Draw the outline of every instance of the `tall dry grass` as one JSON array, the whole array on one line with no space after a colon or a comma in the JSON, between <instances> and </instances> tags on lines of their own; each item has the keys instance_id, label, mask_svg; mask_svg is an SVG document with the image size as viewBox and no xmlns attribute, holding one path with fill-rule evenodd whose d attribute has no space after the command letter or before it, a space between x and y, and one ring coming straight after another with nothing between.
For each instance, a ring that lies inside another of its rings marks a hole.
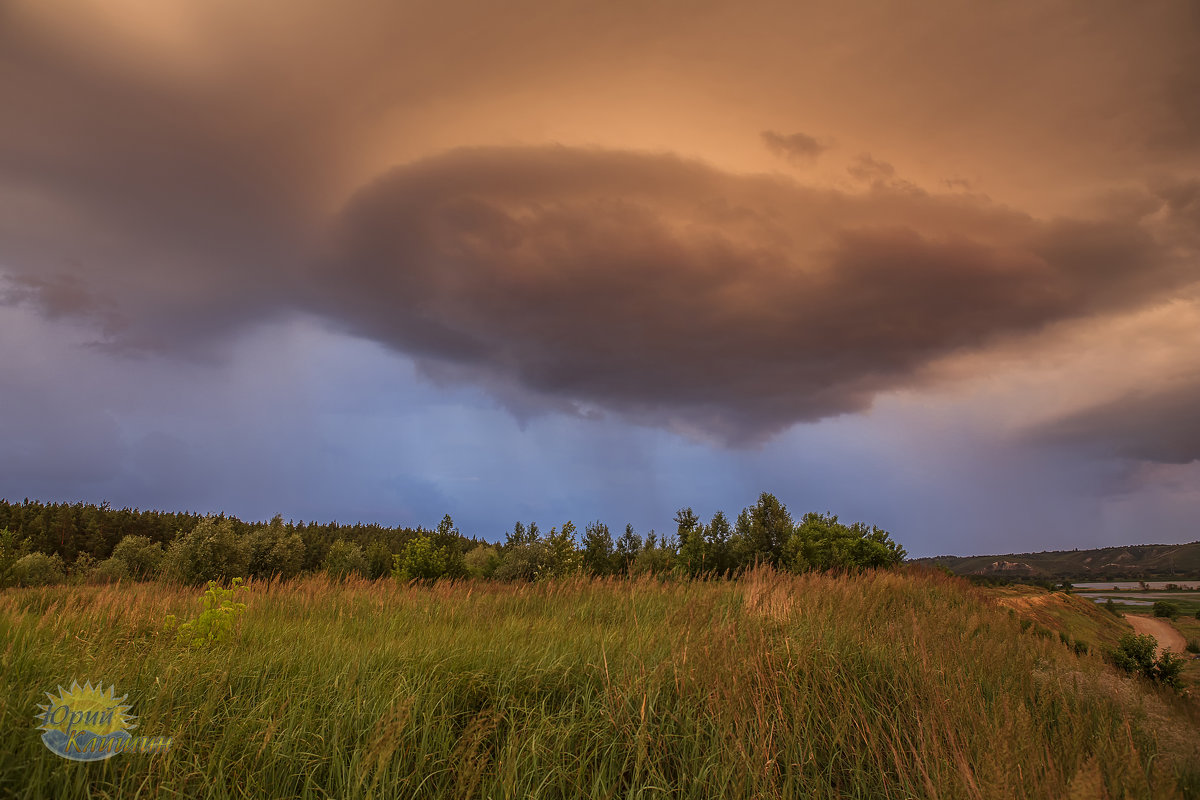
<instances>
[{"instance_id":1,"label":"tall dry grass","mask_svg":"<svg viewBox=\"0 0 1200 800\"><path fill-rule=\"evenodd\" d=\"M23 590L0 593L0 794L21 797L680 797L947 798L1176 797L1196 779L1200 730L1188 708L1153 687L1117 675L1097 656L1078 656L1057 641L1024 634L1015 616L962 582L936 575L890 572L839 577L758 572L736 582L671 582L580 579L529 585L474 583L401 586L389 581L334 584L318 579L252 585L238 639L207 650L183 650L159 631L166 614L192 615L198 591L152 584ZM109 682L130 695L142 734L174 736L174 749L167 756L122 755L97 764L67 763L42 746L32 720L43 693L75 679Z\"/></svg>"}]
</instances>

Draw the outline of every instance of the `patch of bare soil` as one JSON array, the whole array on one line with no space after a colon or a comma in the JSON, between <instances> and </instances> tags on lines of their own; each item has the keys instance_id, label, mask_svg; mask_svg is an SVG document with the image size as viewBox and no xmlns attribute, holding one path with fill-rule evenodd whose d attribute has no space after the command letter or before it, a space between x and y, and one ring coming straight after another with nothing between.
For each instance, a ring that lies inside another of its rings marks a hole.
<instances>
[{"instance_id":1,"label":"patch of bare soil","mask_svg":"<svg viewBox=\"0 0 1200 800\"><path fill-rule=\"evenodd\" d=\"M1182 633L1167 621L1162 619L1128 614L1124 618L1134 629L1139 634L1149 634L1155 637L1161 649L1181 654L1185 652L1186 642Z\"/></svg>"}]
</instances>

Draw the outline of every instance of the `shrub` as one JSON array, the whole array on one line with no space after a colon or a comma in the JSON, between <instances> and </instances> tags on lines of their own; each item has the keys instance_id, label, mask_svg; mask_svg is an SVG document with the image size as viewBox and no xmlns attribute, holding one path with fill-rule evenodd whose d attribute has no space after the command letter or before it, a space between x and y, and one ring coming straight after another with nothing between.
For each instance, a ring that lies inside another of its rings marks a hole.
<instances>
[{"instance_id":1,"label":"shrub","mask_svg":"<svg viewBox=\"0 0 1200 800\"><path fill-rule=\"evenodd\" d=\"M168 577L187 584L202 584L209 581L216 581L246 577L251 555L249 545L245 538L238 536L230 519L209 516L199 521L189 533L178 538L169 548L163 560L162 572Z\"/></svg>"},{"instance_id":2,"label":"shrub","mask_svg":"<svg viewBox=\"0 0 1200 800\"><path fill-rule=\"evenodd\" d=\"M1149 678L1154 678L1154 655L1157 648L1156 639L1150 635L1124 634L1120 640L1118 645L1111 655L1114 665L1123 670L1130 673L1139 673Z\"/></svg>"},{"instance_id":3,"label":"shrub","mask_svg":"<svg viewBox=\"0 0 1200 800\"><path fill-rule=\"evenodd\" d=\"M125 566L129 576L136 580L143 580L155 577L160 567L164 554L162 546L146 537L130 535L125 537L117 544L112 553L112 557L122 562Z\"/></svg>"},{"instance_id":4,"label":"shrub","mask_svg":"<svg viewBox=\"0 0 1200 800\"><path fill-rule=\"evenodd\" d=\"M1070 646L1071 641L1069 636L1064 632L1059 631L1059 637L1062 644Z\"/></svg>"},{"instance_id":5,"label":"shrub","mask_svg":"<svg viewBox=\"0 0 1200 800\"><path fill-rule=\"evenodd\" d=\"M500 563L500 556L495 547L480 545L467 552L464 557L464 565L469 576L477 578L492 578Z\"/></svg>"},{"instance_id":6,"label":"shrub","mask_svg":"<svg viewBox=\"0 0 1200 800\"><path fill-rule=\"evenodd\" d=\"M125 561L115 557L111 557L100 562L93 567L88 577L90 581L98 583L112 583L129 578L129 571Z\"/></svg>"},{"instance_id":7,"label":"shrub","mask_svg":"<svg viewBox=\"0 0 1200 800\"><path fill-rule=\"evenodd\" d=\"M67 569L68 580L75 583L90 582L93 578L93 572L98 563L96 558L90 554L85 552L79 552L74 561Z\"/></svg>"},{"instance_id":8,"label":"shrub","mask_svg":"<svg viewBox=\"0 0 1200 800\"><path fill-rule=\"evenodd\" d=\"M257 528L249 535L249 545L250 551L249 574L258 578L280 577L286 579L298 575L304 562L305 546L302 538L294 531L289 532L283 524L282 517L277 515L268 526Z\"/></svg>"},{"instance_id":9,"label":"shrub","mask_svg":"<svg viewBox=\"0 0 1200 800\"><path fill-rule=\"evenodd\" d=\"M493 573L494 579L508 581L534 581L546 575L548 571L549 554L544 542L539 539L531 542L506 546L503 557Z\"/></svg>"},{"instance_id":10,"label":"shrub","mask_svg":"<svg viewBox=\"0 0 1200 800\"><path fill-rule=\"evenodd\" d=\"M1192 638L1188 640L1186 644L1186 651L1195 654L1200 654L1200 640Z\"/></svg>"},{"instance_id":11,"label":"shrub","mask_svg":"<svg viewBox=\"0 0 1200 800\"><path fill-rule=\"evenodd\" d=\"M1119 617L1122 616L1120 611L1117 609L1116 605L1111 598L1108 598L1104 605L1105 610L1106 610L1114 615Z\"/></svg>"},{"instance_id":12,"label":"shrub","mask_svg":"<svg viewBox=\"0 0 1200 800\"><path fill-rule=\"evenodd\" d=\"M1156 680L1178 690L1184 688L1181 676L1185 662L1183 658L1169 651L1164 651L1156 663Z\"/></svg>"},{"instance_id":13,"label":"shrub","mask_svg":"<svg viewBox=\"0 0 1200 800\"><path fill-rule=\"evenodd\" d=\"M49 555L39 552L34 552L20 558L12 565L12 573L18 586L41 586L62 583L66 577L61 557L57 555Z\"/></svg>"},{"instance_id":14,"label":"shrub","mask_svg":"<svg viewBox=\"0 0 1200 800\"><path fill-rule=\"evenodd\" d=\"M1181 610L1179 606L1174 603L1160 600L1153 603L1152 610L1155 617L1174 619L1180 616Z\"/></svg>"},{"instance_id":15,"label":"shrub","mask_svg":"<svg viewBox=\"0 0 1200 800\"><path fill-rule=\"evenodd\" d=\"M634 560L631 570L632 575L661 575L670 572L673 566L675 554L669 546L657 546L644 548Z\"/></svg>"},{"instance_id":16,"label":"shrub","mask_svg":"<svg viewBox=\"0 0 1200 800\"><path fill-rule=\"evenodd\" d=\"M196 619L179 624L174 615L168 615L165 621L165 631L176 631L176 642L187 646L198 648L226 642L232 638L237 620L245 612L246 604L236 601L237 593L245 588L241 583L241 578L234 578L229 589L222 588L214 581L210 581L201 601L202 611Z\"/></svg>"},{"instance_id":17,"label":"shrub","mask_svg":"<svg viewBox=\"0 0 1200 800\"><path fill-rule=\"evenodd\" d=\"M324 571L332 578L336 580L344 580L353 575L363 576L367 574L369 568L366 557L360 545L350 541L338 539L330 547L323 564Z\"/></svg>"},{"instance_id":18,"label":"shrub","mask_svg":"<svg viewBox=\"0 0 1200 800\"><path fill-rule=\"evenodd\" d=\"M0 589L17 582L13 570L16 563L28 553L29 544L27 539L18 539L16 533L6 528L0 529Z\"/></svg>"},{"instance_id":19,"label":"shrub","mask_svg":"<svg viewBox=\"0 0 1200 800\"><path fill-rule=\"evenodd\" d=\"M1074 644L1074 650L1077 655L1086 655L1089 651L1089 646L1085 641L1076 640Z\"/></svg>"},{"instance_id":20,"label":"shrub","mask_svg":"<svg viewBox=\"0 0 1200 800\"><path fill-rule=\"evenodd\" d=\"M837 516L807 513L787 539L783 549L783 560L794 571L843 569L858 570L875 567L890 567L902 563L907 552L893 540L887 531L860 523L849 525L839 522Z\"/></svg>"},{"instance_id":21,"label":"shrub","mask_svg":"<svg viewBox=\"0 0 1200 800\"><path fill-rule=\"evenodd\" d=\"M448 576L451 560L450 554L445 546L435 546L432 539L425 535L419 535L408 542L402 553L397 555L394 560L393 574L399 581L407 581L416 579L433 580Z\"/></svg>"},{"instance_id":22,"label":"shrub","mask_svg":"<svg viewBox=\"0 0 1200 800\"><path fill-rule=\"evenodd\" d=\"M366 557L368 564L368 575L372 580L384 577L391 572L394 561L394 555L390 550L386 542L380 539L375 539L366 551Z\"/></svg>"},{"instance_id":23,"label":"shrub","mask_svg":"<svg viewBox=\"0 0 1200 800\"><path fill-rule=\"evenodd\" d=\"M1118 645L1110 654L1110 659L1115 666L1129 673L1138 674L1155 681L1163 683L1177 689L1182 687L1180 676L1183 665L1183 659L1166 650L1155 660L1155 652L1158 644L1152 635L1139 635L1130 633L1123 635Z\"/></svg>"}]
</instances>

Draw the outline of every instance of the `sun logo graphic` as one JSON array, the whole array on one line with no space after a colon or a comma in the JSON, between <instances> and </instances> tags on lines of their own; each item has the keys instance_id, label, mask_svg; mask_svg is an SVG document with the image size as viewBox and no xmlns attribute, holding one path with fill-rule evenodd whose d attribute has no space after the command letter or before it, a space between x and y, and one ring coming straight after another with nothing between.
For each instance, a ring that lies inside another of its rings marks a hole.
<instances>
[{"instance_id":1,"label":"sun logo graphic","mask_svg":"<svg viewBox=\"0 0 1200 800\"><path fill-rule=\"evenodd\" d=\"M106 759L119 753L151 753L164 752L170 748L171 739L162 737L152 738L132 735L129 731L137 727L134 716L128 713L132 706L125 703L128 695L115 696L115 686L109 686L106 692L101 684L93 687L90 681L82 686L74 680L69 691L60 685L56 696L46 692L50 704L37 706L42 712L35 717L38 728L43 731L41 738L46 747L59 756L76 761L96 761Z\"/></svg>"}]
</instances>

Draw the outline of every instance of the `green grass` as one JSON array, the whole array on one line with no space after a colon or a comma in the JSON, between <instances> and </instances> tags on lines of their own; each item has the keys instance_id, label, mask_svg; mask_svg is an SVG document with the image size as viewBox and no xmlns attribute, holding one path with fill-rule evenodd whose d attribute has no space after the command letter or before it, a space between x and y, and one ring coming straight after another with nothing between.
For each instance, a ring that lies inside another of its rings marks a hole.
<instances>
[{"instance_id":1,"label":"green grass","mask_svg":"<svg viewBox=\"0 0 1200 800\"><path fill-rule=\"evenodd\" d=\"M1158 591L1142 592L1138 591L1104 592L1097 590L1088 590L1088 594L1100 594L1101 602L1096 605L1103 605L1103 599L1110 599L1124 612L1144 614L1153 614L1152 605L1136 605L1125 602L1131 600L1145 603L1163 600L1174 605L1179 609L1181 617L1193 617L1200 609L1200 592L1170 592Z\"/></svg>"},{"instance_id":2,"label":"green grass","mask_svg":"<svg viewBox=\"0 0 1200 800\"><path fill-rule=\"evenodd\" d=\"M1194 659L1194 653L1186 652L1181 655L1187 660L1184 667L1182 678L1194 693L1200 694L1200 660ZM1193 617L1183 616L1171 622L1182 634L1187 642L1200 642L1200 620Z\"/></svg>"},{"instance_id":3,"label":"green grass","mask_svg":"<svg viewBox=\"0 0 1200 800\"><path fill-rule=\"evenodd\" d=\"M1057 637L1022 631L1019 615L957 579L918 573L876 573L857 577L793 576L762 572L737 582L571 581L532 585L473 583L402 587L389 581L330 584L318 579L251 587L236 640L206 649L183 649L159 630L165 615L193 616L199 592L153 584L20 590L0 593L0 797L578 797L1045 798L1110 795L1165 799L1200 781L1196 707L1184 698L1117 674L1096 655L1078 656ZM68 763L42 746L32 720L44 693L75 678L111 683L131 697L142 735L175 737L166 756L123 755L95 764Z\"/></svg>"}]
</instances>

